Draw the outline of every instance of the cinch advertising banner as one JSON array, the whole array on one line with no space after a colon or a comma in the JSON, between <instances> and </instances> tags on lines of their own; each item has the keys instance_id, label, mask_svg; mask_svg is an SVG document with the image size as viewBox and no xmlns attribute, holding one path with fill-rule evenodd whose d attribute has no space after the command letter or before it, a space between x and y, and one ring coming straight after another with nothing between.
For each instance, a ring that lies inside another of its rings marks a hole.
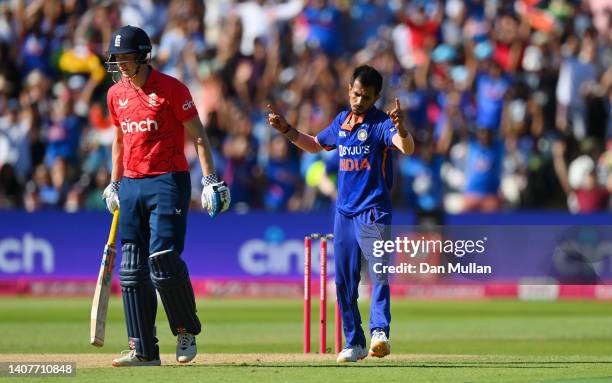
<instances>
[{"instance_id":1,"label":"cinch advertising banner","mask_svg":"<svg viewBox=\"0 0 612 383\"><path fill-rule=\"evenodd\" d=\"M332 233L333 218L332 214L287 214L253 213L243 215L230 213L224 214L212 219L205 214L193 213L189 215L185 249L182 255L188 265L191 277L298 279L302 278L303 268L304 236L313 233ZM43 212L31 213L4 211L0 213L0 279L13 279L17 277L96 278L103 249L107 239L112 216L103 212L82 212L69 214L61 212ZM318 244L313 245L313 264L318 264ZM329 260L333 260L333 247L330 243L328 252ZM333 274L333 261L330 261L329 269Z\"/></svg>"},{"instance_id":2,"label":"cinch advertising banner","mask_svg":"<svg viewBox=\"0 0 612 383\"><path fill-rule=\"evenodd\" d=\"M541 283L601 284L612 279L612 226L607 226L612 220L609 215L575 216L567 214L513 214L448 216L446 226L424 227L413 225L414 217L402 212L394 214L394 224L386 243L373 244L368 251L391 256L386 264L396 267L390 275L390 284L475 282L482 283L518 281L528 279ZM313 233L333 233L333 217L331 213L277 213L257 212L245 214L225 213L213 219L205 214L193 212L189 215L188 230L183 258L187 261L192 278L239 280L299 281L303 278L304 236ZM69 213L48 211L33 213L2 211L0 217L0 280L6 281L27 278L73 278L96 279L103 250L112 217L104 212L89 212ZM312 272L318 274L319 254L318 240L312 243ZM328 248L328 275L334 275L333 244L330 240Z\"/></svg>"}]
</instances>

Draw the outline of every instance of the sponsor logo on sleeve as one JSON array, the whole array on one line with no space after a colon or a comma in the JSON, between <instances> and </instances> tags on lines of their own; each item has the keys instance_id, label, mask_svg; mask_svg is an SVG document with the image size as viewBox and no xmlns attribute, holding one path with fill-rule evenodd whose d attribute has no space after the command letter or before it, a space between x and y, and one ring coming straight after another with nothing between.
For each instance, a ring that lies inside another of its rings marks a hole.
<instances>
[{"instance_id":1,"label":"sponsor logo on sleeve","mask_svg":"<svg viewBox=\"0 0 612 383\"><path fill-rule=\"evenodd\" d=\"M191 100L187 100L183 103L182 108L185 112L186 111L190 109L195 106L194 102Z\"/></svg>"}]
</instances>

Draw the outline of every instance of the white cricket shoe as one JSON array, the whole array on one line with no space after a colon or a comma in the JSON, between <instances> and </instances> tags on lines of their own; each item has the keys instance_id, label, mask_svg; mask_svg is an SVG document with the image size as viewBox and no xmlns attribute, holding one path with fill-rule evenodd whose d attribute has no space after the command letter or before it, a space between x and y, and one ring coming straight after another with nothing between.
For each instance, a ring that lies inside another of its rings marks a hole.
<instances>
[{"instance_id":1,"label":"white cricket shoe","mask_svg":"<svg viewBox=\"0 0 612 383\"><path fill-rule=\"evenodd\" d=\"M187 363L193 360L197 353L197 349L196 344L195 335L188 333L180 333L177 337L176 356L176 360L180 363Z\"/></svg>"},{"instance_id":2,"label":"white cricket shoe","mask_svg":"<svg viewBox=\"0 0 612 383\"><path fill-rule=\"evenodd\" d=\"M349 347L343 349L338 355L337 359L337 363L357 362L357 361L365 358L368 354L367 350L361 346L355 346Z\"/></svg>"},{"instance_id":3,"label":"white cricket shoe","mask_svg":"<svg viewBox=\"0 0 612 383\"><path fill-rule=\"evenodd\" d=\"M375 329L372 334L370 347L368 355L374 357L383 358L391 353L391 348L390 343L384 331L379 329Z\"/></svg>"},{"instance_id":4,"label":"white cricket shoe","mask_svg":"<svg viewBox=\"0 0 612 383\"><path fill-rule=\"evenodd\" d=\"M114 367L125 367L148 366L160 366L162 362L158 359L148 360L137 356L135 348L131 350L122 351L122 356L113 360L112 365Z\"/></svg>"}]
</instances>

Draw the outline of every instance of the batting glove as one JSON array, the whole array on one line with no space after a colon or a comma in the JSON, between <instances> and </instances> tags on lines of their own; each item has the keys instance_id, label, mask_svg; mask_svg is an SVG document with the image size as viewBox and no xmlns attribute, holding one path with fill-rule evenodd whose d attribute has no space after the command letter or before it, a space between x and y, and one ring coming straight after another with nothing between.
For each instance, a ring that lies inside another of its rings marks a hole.
<instances>
[{"instance_id":1,"label":"batting glove","mask_svg":"<svg viewBox=\"0 0 612 383\"><path fill-rule=\"evenodd\" d=\"M231 198L230 191L227 185L224 181L219 181L215 173L202 178L202 184L203 188L201 198L202 206L208 213L211 217L215 217L220 213L228 210L231 202Z\"/></svg>"},{"instance_id":2,"label":"batting glove","mask_svg":"<svg viewBox=\"0 0 612 383\"><path fill-rule=\"evenodd\" d=\"M109 184L105 189L103 193L103 197L106 203L108 211L112 214L120 207L118 192L120 184L120 181L114 181Z\"/></svg>"}]
</instances>

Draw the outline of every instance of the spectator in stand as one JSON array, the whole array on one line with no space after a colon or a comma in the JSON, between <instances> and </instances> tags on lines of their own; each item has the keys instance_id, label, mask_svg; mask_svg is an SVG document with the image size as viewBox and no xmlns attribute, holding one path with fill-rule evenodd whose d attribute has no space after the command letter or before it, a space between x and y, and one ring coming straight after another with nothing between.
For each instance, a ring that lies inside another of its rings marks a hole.
<instances>
[{"instance_id":1,"label":"spectator in stand","mask_svg":"<svg viewBox=\"0 0 612 383\"><path fill-rule=\"evenodd\" d=\"M225 165L222 173L222 177L227 183L230 189L233 205L240 204L242 210L247 210L252 207L257 207L258 199L258 183L260 176L260 171L257 165L256 160L255 151L249 137L242 135L229 135L223 144L223 157L225 160Z\"/></svg>"},{"instance_id":2,"label":"spectator in stand","mask_svg":"<svg viewBox=\"0 0 612 383\"><path fill-rule=\"evenodd\" d=\"M50 54L50 42L48 37L42 30L43 21L42 18L42 13L37 13L25 20L25 35L20 49L22 62L21 69L24 78L33 71L37 70L48 76L52 74L52 69L49 62Z\"/></svg>"},{"instance_id":3,"label":"spectator in stand","mask_svg":"<svg viewBox=\"0 0 612 383\"><path fill-rule=\"evenodd\" d=\"M276 3L271 3L264 0L252 0L239 2L233 11L237 13L240 19L242 26L242 32L240 44L240 53L245 56L250 56L254 54L255 48L255 41L259 40L266 46L272 38L270 35L274 33L274 23L279 22L284 22L293 18L299 14L302 10L304 5L304 0L293 0Z\"/></svg>"},{"instance_id":4,"label":"spectator in stand","mask_svg":"<svg viewBox=\"0 0 612 383\"><path fill-rule=\"evenodd\" d=\"M110 182L110 173L106 166L100 166L94 176L88 189L84 191L84 209L89 210L97 210L101 211L106 209L106 205L105 200L99 197ZM87 183L87 180L83 181Z\"/></svg>"},{"instance_id":5,"label":"spectator in stand","mask_svg":"<svg viewBox=\"0 0 612 383\"><path fill-rule=\"evenodd\" d=\"M348 9L350 30L347 37L347 48L354 52L358 51L366 47L369 42L376 40L378 36L384 33L384 29L392 22L394 15L393 5L390 2L381 0L357 0L351 2Z\"/></svg>"},{"instance_id":6,"label":"spectator in stand","mask_svg":"<svg viewBox=\"0 0 612 383\"><path fill-rule=\"evenodd\" d=\"M26 186L26 192L24 197L26 210L31 211L52 208L58 208L62 206L65 195L63 195L61 190L57 189L53 184L51 180L51 175L48 168L43 164L41 164L36 167L32 178Z\"/></svg>"},{"instance_id":7,"label":"spectator in stand","mask_svg":"<svg viewBox=\"0 0 612 383\"><path fill-rule=\"evenodd\" d=\"M407 7L400 14L400 19L407 26L409 39L404 43L408 44L408 49L414 57L414 64L418 66L425 62L427 54L435 44L437 34L444 15L444 11L442 4L439 0L430 2L423 0L415 0L407 3Z\"/></svg>"},{"instance_id":8,"label":"spectator in stand","mask_svg":"<svg viewBox=\"0 0 612 383\"><path fill-rule=\"evenodd\" d=\"M93 43L91 40L79 40L76 41L74 46L62 52L59 58L59 69L72 81L86 82L80 94L79 99L74 101L87 105L90 104L95 90L104 80L106 75L106 71L100 59L94 50ZM81 108L87 110L86 106Z\"/></svg>"},{"instance_id":9,"label":"spectator in stand","mask_svg":"<svg viewBox=\"0 0 612 383\"><path fill-rule=\"evenodd\" d=\"M610 192L607 188L608 184L600 185L598 181L596 164L591 153L587 154L583 154L574 159L567 168L566 162L566 144L562 141L556 141L554 149L555 170L556 170L561 184L567 195L567 203L569 211L573 213L590 213L604 210L609 207Z\"/></svg>"},{"instance_id":10,"label":"spectator in stand","mask_svg":"<svg viewBox=\"0 0 612 383\"><path fill-rule=\"evenodd\" d=\"M21 185L12 165L6 163L0 166L0 209L13 208L23 208L23 191Z\"/></svg>"},{"instance_id":11,"label":"spectator in stand","mask_svg":"<svg viewBox=\"0 0 612 383\"><path fill-rule=\"evenodd\" d=\"M477 45L475 49L475 54L477 58L481 60L482 70L476 73L475 84L476 114L476 122L478 126L483 129L498 132L500 127L505 95L511 85L510 80L504 73L501 65L494 59L492 59L492 45L488 42L482 42Z\"/></svg>"},{"instance_id":12,"label":"spectator in stand","mask_svg":"<svg viewBox=\"0 0 612 383\"><path fill-rule=\"evenodd\" d=\"M78 152L83 124L83 120L75 115L73 109L73 101L69 99L58 99L54 101L52 113L49 120L46 124L46 134L48 143L45 160L47 167L52 168L58 159L62 159L68 162L71 166L75 167L79 166Z\"/></svg>"},{"instance_id":13,"label":"spectator in stand","mask_svg":"<svg viewBox=\"0 0 612 383\"><path fill-rule=\"evenodd\" d=\"M416 151L414 156L401 156L399 163L400 172L402 179L402 189L406 203L410 208L419 213L424 212L434 212L443 210L443 196L444 188L441 176L441 168L445 157L436 152L436 144L431 140L426 140L418 143L415 147Z\"/></svg>"},{"instance_id":14,"label":"spectator in stand","mask_svg":"<svg viewBox=\"0 0 612 383\"><path fill-rule=\"evenodd\" d=\"M11 166L16 176L20 183L24 184L30 174L32 166L29 135L31 121L20 115L20 105L18 99L9 99L6 106L6 111L0 118L0 167L6 164Z\"/></svg>"},{"instance_id":15,"label":"spectator in stand","mask_svg":"<svg viewBox=\"0 0 612 383\"><path fill-rule=\"evenodd\" d=\"M469 212L474 211L493 212L501 209L501 202L498 194L501 180L503 149L502 144L495 138L495 134L492 129L480 126L476 132L476 138L468 143L465 161L466 167L464 170L465 178L465 186L463 190L463 212Z\"/></svg>"},{"instance_id":16,"label":"spectator in stand","mask_svg":"<svg viewBox=\"0 0 612 383\"><path fill-rule=\"evenodd\" d=\"M344 44L345 38L342 27L342 16L341 12L332 1L326 0L309 0L307 5L298 19L302 32L306 34L305 43L308 47L316 48L327 55L334 57L338 56L344 53L345 48Z\"/></svg>"},{"instance_id":17,"label":"spectator in stand","mask_svg":"<svg viewBox=\"0 0 612 383\"><path fill-rule=\"evenodd\" d=\"M557 88L558 116L557 125L560 130L571 134L577 139L585 138L588 130L586 118L586 109L584 96L590 84L597 81L599 70L595 63L596 43L592 37L585 36L581 44L577 36L570 36L562 48L565 57L559 71L559 78Z\"/></svg>"},{"instance_id":18,"label":"spectator in stand","mask_svg":"<svg viewBox=\"0 0 612 383\"><path fill-rule=\"evenodd\" d=\"M285 209L296 210L300 202L292 199L300 187L299 170L299 165L290 149L286 139L280 135L277 135L272 138L270 145L270 160L265 170L265 175L267 183L264 198L265 207L270 210L276 211Z\"/></svg>"},{"instance_id":19,"label":"spectator in stand","mask_svg":"<svg viewBox=\"0 0 612 383\"><path fill-rule=\"evenodd\" d=\"M131 25L142 28L153 39L158 39L167 24L168 8L168 2L165 0L123 0L121 6L121 25Z\"/></svg>"},{"instance_id":20,"label":"spectator in stand","mask_svg":"<svg viewBox=\"0 0 612 383\"><path fill-rule=\"evenodd\" d=\"M35 1L0 1L0 167L0 206L26 206L29 210L53 206L71 210L88 207L88 193L108 162L114 132L109 126L105 95L112 81L104 80L102 62L113 30L123 24L140 25L151 35L153 46L152 65L182 78L189 86L210 138L217 170L228 175L237 209L309 210L326 209L334 198L333 169L326 170L328 158L289 151L286 155L267 127L265 104L272 103L279 110L288 110L288 123L314 136L346 105L345 90L353 68L367 62L379 69L385 79L379 107L397 97L405 108L407 128L417 137L433 144L432 154L441 161L439 173L430 167L428 149L411 158L434 179L439 176L443 184L434 194L446 212L462 212L471 188L493 200L501 176L500 199L486 209L566 209L566 194L587 195L567 186L552 144L560 140L568 165L585 153L595 165L583 158L572 168L584 177L591 177L593 165L599 177L598 186L589 190L592 196L607 188L607 155L580 150L586 141L605 142L612 134L612 8L608 1L442 0L431 1L331 0L107 0ZM192 142L185 142L193 179L201 176ZM502 149L473 141L473 134L490 136ZM391 194L404 206L406 196L399 187ZM43 182L53 168L56 181ZM594 210L611 208L602 202ZM26 198L14 197L22 189ZM470 208L483 210L480 202Z\"/></svg>"},{"instance_id":21,"label":"spectator in stand","mask_svg":"<svg viewBox=\"0 0 612 383\"><path fill-rule=\"evenodd\" d=\"M172 17L165 31L162 35L158 52L156 57L157 61L160 65L160 71L179 79L191 87L197 79L197 58L203 55L205 48L205 43L201 28L202 27L197 16L190 14L188 8L182 10Z\"/></svg>"}]
</instances>

